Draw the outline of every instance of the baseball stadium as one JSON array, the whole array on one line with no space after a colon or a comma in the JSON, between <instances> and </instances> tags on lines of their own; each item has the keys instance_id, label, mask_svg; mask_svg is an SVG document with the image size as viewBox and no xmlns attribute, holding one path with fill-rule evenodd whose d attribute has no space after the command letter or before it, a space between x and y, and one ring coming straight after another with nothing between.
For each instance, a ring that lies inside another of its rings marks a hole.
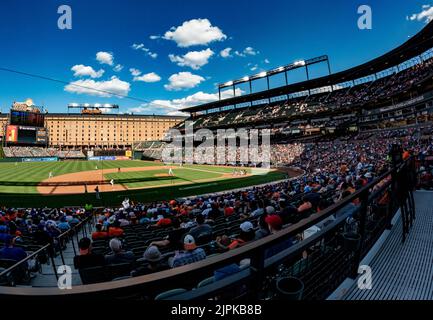
<instances>
[{"instance_id":1,"label":"baseball stadium","mask_svg":"<svg viewBox=\"0 0 433 320\"><path fill-rule=\"evenodd\" d=\"M0 301L71 302L84 299L94 301L110 299L146 303L157 300L222 302L251 301L257 304L281 300L433 300L431 271L433 211L433 23L430 19L418 32L395 47L360 64L332 73L332 55L314 55L246 76L225 71L230 76L215 86L217 93L197 104L179 99L179 112L161 115L150 113L119 112L126 97L103 89L86 87L105 72L92 70L90 79L72 84L81 90L99 90L107 103L82 102L65 104L52 113L34 97L18 98L2 109L0 117ZM54 82L60 80L0 67L0 72ZM155 41L176 40L179 48L189 46L173 35L179 30L174 27L163 36L153 36ZM232 52L232 59L258 55L250 50ZM151 51L135 43L131 48L156 59ZM185 68L188 56L168 58ZM321 76L311 77L315 67L325 71ZM259 310L247 306L243 313L251 315ZM131 69L136 83L141 73ZM302 80L290 81L296 74L303 76ZM109 61L104 64L116 69L115 63ZM175 86L171 83L165 86L169 92ZM157 100L160 105L167 106L167 101ZM197 60L192 70L200 70ZM274 86L276 77L282 82ZM261 90L254 90L259 82Z\"/></svg>"}]
</instances>

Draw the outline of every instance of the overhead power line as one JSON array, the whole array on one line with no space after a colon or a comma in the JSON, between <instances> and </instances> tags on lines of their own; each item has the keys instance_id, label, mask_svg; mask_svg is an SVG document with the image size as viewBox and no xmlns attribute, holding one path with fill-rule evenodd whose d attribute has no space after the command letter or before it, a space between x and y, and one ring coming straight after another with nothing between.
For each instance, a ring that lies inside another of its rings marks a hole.
<instances>
[{"instance_id":1,"label":"overhead power line","mask_svg":"<svg viewBox=\"0 0 433 320\"><path fill-rule=\"evenodd\" d=\"M76 84L70 82L57 79L49 77L21 71L0 67L0 71L8 72L26 76L36 78L53 82L61 83L62 84L69 85L85 89L103 93L132 100L138 101L146 103L151 103L151 101L149 100L121 94L117 93L110 92L110 91L93 88L87 86Z\"/></svg>"}]
</instances>

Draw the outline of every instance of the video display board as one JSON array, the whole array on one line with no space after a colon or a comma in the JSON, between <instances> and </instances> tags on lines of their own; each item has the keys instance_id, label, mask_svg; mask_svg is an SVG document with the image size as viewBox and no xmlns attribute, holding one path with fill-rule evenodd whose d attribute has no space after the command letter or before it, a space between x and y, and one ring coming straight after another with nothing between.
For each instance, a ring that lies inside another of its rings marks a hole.
<instances>
[{"instance_id":1,"label":"video display board","mask_svg":"<svg viewBox=\"0 0 433 320\"><path fill-rule=\"evenodd\" d=\"M6 131L6 142L17 142L18 140L18 127L13 125L8 125Z\"/></svg>"},{"instance_id":2,"label":"video display board","mask_svg":"<svg viewBox=\"0 0 433 320\"><path fill-rule=\"evenodd\" d=\"M23 111L11 110L10 117L10 124L13 125L31 126L36 127L44 127L44 114L40 113Z\"/></svg>"},{"instance_id":3,"label":"video display board","mask_svg":"<svg viewBox=\"0 0 433 320\"><path fill-rule=\"evenodd\" d=\"M6 129L6 142L12 143L23 144L40 144L42 145L47 143L47 132L45 128L32 127L12 125L8 125Z\"/></svg>"}]
</instances>

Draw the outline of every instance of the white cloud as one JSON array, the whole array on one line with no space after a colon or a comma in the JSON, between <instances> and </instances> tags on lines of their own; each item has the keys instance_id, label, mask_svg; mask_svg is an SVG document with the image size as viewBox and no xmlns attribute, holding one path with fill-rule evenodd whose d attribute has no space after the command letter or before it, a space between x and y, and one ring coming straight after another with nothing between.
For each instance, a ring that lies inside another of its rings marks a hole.
<instances>
[{"instance_id":1,"label":"white cloud","mask_svg":"<svg viewBox=\"0 0 433 320\"><path fill-rule=\"evenodd\" d=\"M98 63L105 64L112 66L114 58L112 53L100 51L96 55L96 60L100 62Z\"/></svg>"},{"instance_id":2,"label":"white cloud","mask_svg":"<svg viewBox=\"0 0 433 320\"><path fill-rule=\"evenodd\" d=\"M162 37L158 35L151 35L149 38L152 40L160 39Z\"/></svg>"},{"instance_id":3,"label":"white cloud","mask_svg":"<svg viewBox=\"0 0 433 320\"><path fill-rule=\"evenodd\" d=\"M212 42L217 41L224 41L227 37L220 28L211 25L211 22L207 19L191 19L193 20L186 21L180 26L172 28L164 34L163 39L175 41L179 47L188 47L196 45L206 45Z\"/></svg>"},{"instance_id":4,"label":"white cloud","mask_svg":"<svg viewBox=\"0 0 433 320\"><path fill-rule=\"evenodd\" d=\"M256 64L250 67L251 72L252 71L256 71L258 69L258 65Z\"/></svg>"},{"instance_id":5,"label":"white cloud","mask_svg":"<svg viewBox=\"0 0 433 320\"><path fill-rule=\"evenodd\" d=\"M181 109L207 103L213 102L219 100L218 93L211 94L200 91L194 94L183 98L170 100L154 100L149 103L143 104L138 107L132 108L128 110L128 112L139 113L157 113L171 115L188 115L181 112ZM233 97L233 91L229 89L221 92L221 98L224 99L228 98ZM236 92L235 92L237 96L241 95L245 92L239 88L236 88Z\"/></svg>"},{"instance_id":6,"label":"white cloud","mask_svg":"<svg viewBox=\"0 0 433 320\"><path fill-rule=\"evenodd\" d=\"M143 48L144 48L144 44L136 44L134 43L131 47L135 50L139 50Z\"/></svg>"},{"instance_id":7,"label":"white cloud","mask_svg":"<svg viewBox=\"0 0 433 320\"><path fill-rule=\"evenodd\" d=\"M258 54L259 52L255 50L255 49L251 47L248 47L244 49L244 53L248 55L253 55L253 56Z\"/></svg>"},{"instance_id":8,"label":"white cloud","mask_svg":"<svg viewBox=\"0 0 433 320\"><path fill-rule=\"evenodd\" d=\"M135 68L130 68L129 70L131 74L131 75L135 77L140 75L141 73L141 71Z\"/></svg>"},{"instance_id":9,"label":"white cloud","mask_svg":"<svg viewBox=\"0 0 433 320\"><path fill-rule=\"evenodd\" d=\"M64 87L64 90L68 92L80 94L86 94L90 95L103 97L122 96L127 96L130 90L130 83L121 80L114 76L110 80L104 81L97 81L90 79L83 80L79 80L72 82Z\"/></svg>"},{"instance_id":10,"label":"white cloud","mask_svg":"<svg viewBox=\"0 0 433 320\"><path fill-rule=\"evenodd\" d=\"M144 74L140 76L135 76L133 79L133 81L139 81L149 83L159 82L161 79L161 77L155 73L153 72L145 74Z\"/></svg>"},{"instance_id":11,"label":"white cloud","mask_svg":"<svg viewBox=\"0 0 433 320\"><path fill-rule=\"evenodd\" d=\"M123 70L124 66L120 64L118 64L112 69L116 72L119 72Z\"/></svg>"},{"instance_id":12,"label":"white cloud","mask_svg":"<svg viewBox=\"0 0 433 320\"><path fill-rule=\"evenodd\" d=\"M147 55L152 58L155 59L158 57L158 54L150 51L150 49L146 48L143 43L137 44L135 43L130 47L135 50L139 50L145 52L146 54Z\"/></svg>"},{"instance_id":13,"label":"white cloud","mask_svg":"<svg viewBox=\"0 0 433 320\"><path fill-rule=\"evenodd\" d=\"M98 70L100 71L95 71L91 66L87 66L80 64L78 65L74 65L70 70L74 72L74 76L77 77L89 76L92 78L99 78L103 75L105 71L102 69Z\"/></svg>"},{"instance_id":14,"label":"white cloud","mask_svg":"<svg viewBox=\"0 0 433 320\"><path fill-rule=\"evenodd\" d=\"M164 85L165 89L171 91L177 91L185 89L190 89L195 87L205 80L206 79L198 75L195 75L189 72L179 72L179 73L171 75L168 80L169 80L169 84Z\"/></svg>"},{"instance_id":15,"label":"white cloud","mask_svg":"<svg viewBox=\"0 0 433 320\"><path fill-rule=\"evenodd\" d=\"M233 56L231 54L232 48L228 47L230 48L222 49L224 50L220 51L220 56L223 58L228 58Z\"/></svg>"},{"instance_id":16,"label":"white cloud","mask_svg":"<svg viewBox=\"0 0 433 320\"><path fill-rule=\"evenodd\" d=\"M407 17L407 20L414 21L422 21L426 23L428 23L432 21L433 19L433 7L430 5L423 5L422 8L421 12L417 13L413 13L413 14Z\"/></svg>"},{"instance_id":17,"label":"white cloud","mask_svg":"<svg viewBox=\"0 0 433 320\"><path fill-rule=\"evenodd\" d=\"M242 57L250 56L254 56L259 54L260 52L251 47L246 47L242 52L236 51L235 50L235 55Z\"/></svg>"},{"instance_id":18,"label":"white cloud","mask_svg":"<svg viewBox=\"0 0 433 320\"><path fill-rule=\"evenodd\" d=\"M210 49L208 47L208 49L200 51L191 51L182 56L178 56L171 54L169 56L170 61L177 64L179 66L185 67L184 66L192 68L193 70L197 70L208 63L209 59L214 55L214 52Z\"/></svg>"},{"instance_id":19,"label":"white cloud","mask_svg":"<svg viewBox=\"0 0 433 320\"><path fill-rule=\"evenodd\" d=\"M269 59L265 59L264 62L265 64L269 64L270 63Z\"/></svg>"}]
</instances>

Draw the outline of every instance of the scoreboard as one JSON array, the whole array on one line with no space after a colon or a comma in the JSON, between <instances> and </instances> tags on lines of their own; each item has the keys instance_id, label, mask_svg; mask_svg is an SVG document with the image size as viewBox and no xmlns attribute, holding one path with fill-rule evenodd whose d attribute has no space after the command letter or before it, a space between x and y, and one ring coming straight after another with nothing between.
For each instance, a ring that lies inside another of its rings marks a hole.
<instances>
[{"instance_id":1,"label":"scoreboard","mask_svg":"<svg viewBox=\"0 0 433 320\"><path fill-rule=\"evenodd\" d=\"M46 145L48 141L48 134L46 129L44 126L45 118L44 114L30 110L24 110L10 109L10 119L9 123L6 127L5 133L6 131L5 141L10 144L41 145Z\"/></svg>"},{"instance_id":2,"label":"scoreboard","mask_svg":"<svg viewBox=\"0 0 433 320\"><path fill-rule=\"evenodd\" d=\"M6 143L24 144L46 145L48 138L47 132L45 128L32 127L12 125L8 125L6 128Z\"/></svg>"},{"instance_id":3,"label":"scoreboard","mask_svg":"<svg viewBox=\"0 0 433 320\"><path fill-rule=\"evenodd\" d=\"M36 127L44 127L44 114L36 112L22 111L15 110L11 110L10 117L10 124L13 125L18 125Z\"/></svg>"}]
</instances>

